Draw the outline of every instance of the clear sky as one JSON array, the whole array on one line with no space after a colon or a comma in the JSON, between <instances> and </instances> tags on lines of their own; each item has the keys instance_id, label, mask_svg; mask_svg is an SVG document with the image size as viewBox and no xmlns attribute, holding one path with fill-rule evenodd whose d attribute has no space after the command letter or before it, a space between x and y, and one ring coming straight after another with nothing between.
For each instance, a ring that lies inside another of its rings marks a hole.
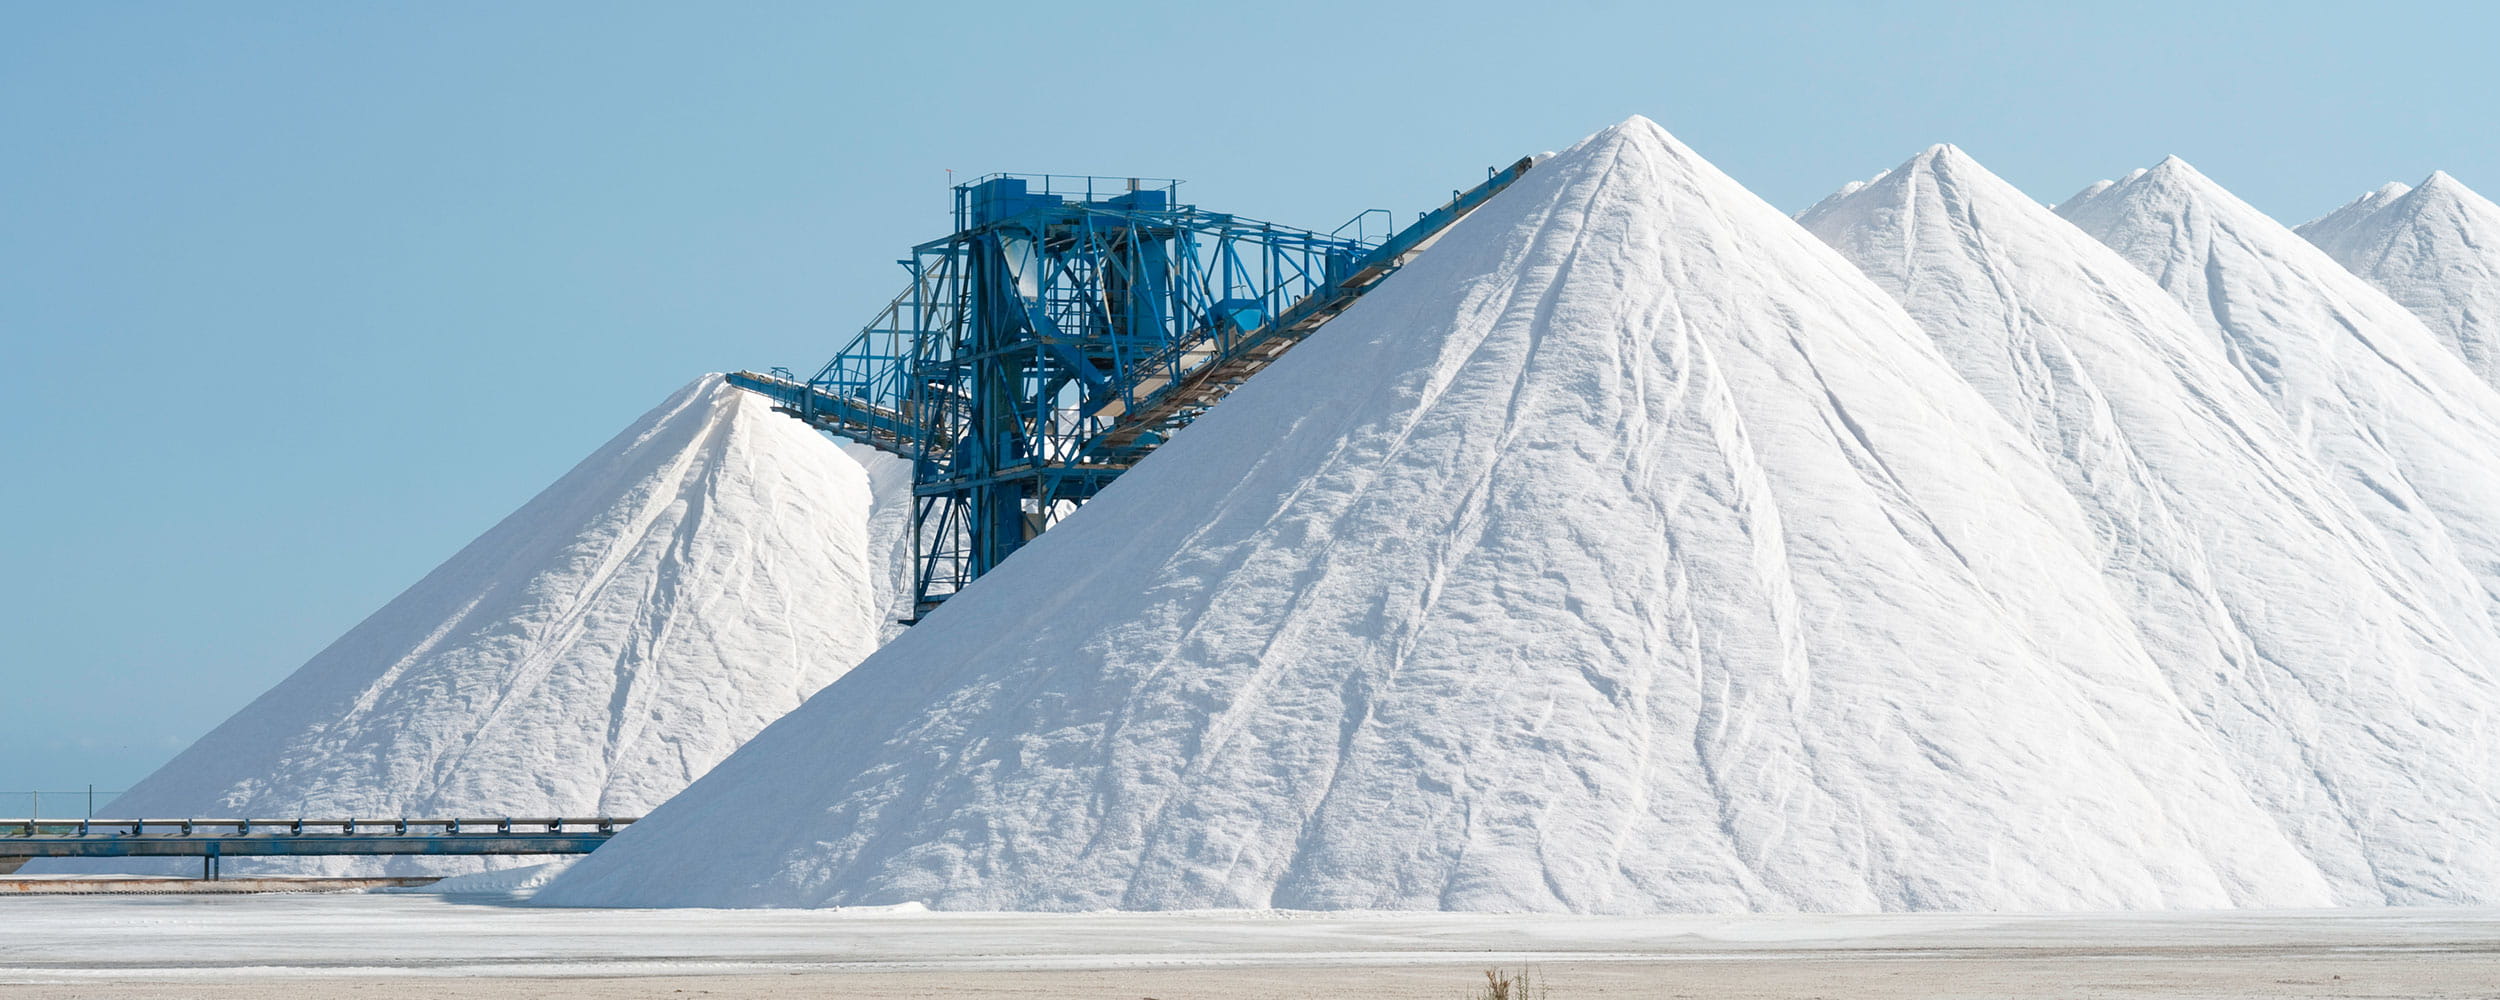
<instances>
[{"instance_id":1,"label":"clear sky","mask_svg":"<svg viewBox=\"0 0 2500 1000\"><path fill-rule=\"evenodd\" d=\"M2413 182L2437 167L2500 194L2499 17L2480 4L2126 3L1655 4L1598 2L998 4L685 3L0 3L0 737L0 791L124 786L251 699L688 379L711 369L817 364L901 284L894 259L947 224L947 170L1170 176L1200 206L1323 229L1373 205L1411 214L1521 154L1560 147L1633 112L1651 116L1771 202L1792 211L1939 141L1953 141L2045 202L2175 152L2278 218L2298 222L2392 178Z\"/></svg>"}]
</instances>

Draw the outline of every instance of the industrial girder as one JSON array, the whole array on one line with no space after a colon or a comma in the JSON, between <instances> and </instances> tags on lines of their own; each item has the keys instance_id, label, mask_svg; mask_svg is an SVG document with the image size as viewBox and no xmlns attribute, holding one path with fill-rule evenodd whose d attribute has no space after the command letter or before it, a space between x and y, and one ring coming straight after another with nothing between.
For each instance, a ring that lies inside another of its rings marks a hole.
<instances>
[{"instance_id":1,"label":"industrial girder","mask_svg":"<svg viewBox=\"0 0 2500 1000\"><path fill-rule=\"evenodd\" d=\"M956 232L913 249L907 288L811 379L800 380L786 370L732 373L729 383L773 398L780 408L821 428L914 461L915 614L929 611L1081 504L1237 385L1336 315L1533 165L1524 158L1385 238L1363 232L1387 218L1376 209L1327 234L1177 204L1177 182L1046 175L992 175L954 188Z\"/></svg>"}]
</instances>

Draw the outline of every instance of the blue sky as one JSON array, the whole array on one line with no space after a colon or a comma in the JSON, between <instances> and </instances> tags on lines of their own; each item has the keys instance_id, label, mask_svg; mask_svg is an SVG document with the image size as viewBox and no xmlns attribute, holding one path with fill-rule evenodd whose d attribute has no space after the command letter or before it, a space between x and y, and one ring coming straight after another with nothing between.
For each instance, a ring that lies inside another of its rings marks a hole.
<instances>
[{"instance_id":1,"label":"blue sky","mask_svg":"<svg viewBox=\"0 0 2500 1000\"><path fill-rule=\"evenodd\" d=\"M1184 177L1184 197L1209 208L1325 228L1368 206L1412 213L1520 154L1559 147L1632 112L1651 116L1773 203L1792 211L1940 140L1954 142L2044 201L2175 152L2279 218L2304 220L2388 179L2415 180L2437 167L2500 194L2495 16L2472 4L1739 4L1698 7L1612 2L941 5L526 3L82 4L0 0L0 567L0 792L131 782L255 696L689 378L710 369L816 364L899 285L895 257L945 226L947 169Z\"/></svg>"}]
</instances>

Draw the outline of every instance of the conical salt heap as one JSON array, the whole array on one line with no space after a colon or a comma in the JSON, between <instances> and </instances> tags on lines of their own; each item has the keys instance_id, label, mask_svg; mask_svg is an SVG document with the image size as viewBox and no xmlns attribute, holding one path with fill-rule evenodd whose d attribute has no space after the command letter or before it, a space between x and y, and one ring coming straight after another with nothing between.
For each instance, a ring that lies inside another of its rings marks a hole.
<instances>
[{"instance_id":1,"label":"conical salt heap","mask_svg":"<svg viewBox=\"0 0 2500 1000\"><path fill-rule=\"evenodd\" d=\"M2241 788L2167 687L2099 578L2090 530L2042 458L1946 366L1911 320L1839 257L1650 123L1633 118L1540 165L1386 285L1261 375L1079 512L543 891L545 904L776 906L902 903L993 909L1263 907L1617 911L2108 908L2297 904L2323 899L2324 884Z\"/></svg>"},{"instance_id":2,"label":"conical salt heap","mask_svg":"<svg viewBox=\"0 0 2500 1000\"><path fill-rule=\"evenodd\" d=\"M309 817L636 815L657 805L876 648L882 596L870 555L868 478L837 444L710 375L676 393L535 498L102 811L115 816ZM230 860L228 870L444 872L480 868L478 858ZM126 871L144 863L116 861L90 865Z\"/></svg>"},{"instance_id":3,"label":"conical salt heap","mask_svg":"<svg viewBox=\"0 0 2500 1000\"><path fill-rule=\"evenodd\" d=\"M2413 188L2399 182L2389 182L2326 215L2294 228L2296 233L2325 248L2325 244L2344 241L2366 220L2411 192Z\"/></svg>"},{"instance_id":4,"label":"conical salt heap","mask_svg":"<svg viewBox=\"0 0 2500 1000\"><path fill-rule=\"evenodd\" d=\"M899 636L906 627L902 622L915 617L917 554L914 548L914 463L865 444L840 439L841 448L867 475L873 505L867 523L868 553L875 589L882 601L876 610L878 645Z\"/></svg>"},{"instance_id":5,"label":"conical salt heap","mask_svg":"<svg viewBox=\"0 0 2500 1000\"><path fill-rule=\"evenodd\" d=\"M2500 662L2500 638L2451 632L2380 536L2231 365L2220 341L2203 332L2151 278L1950 146L1934 148L1872 182L1824 202L1801 220L1903 303L1958 371L2050 456L2097 530L2101 560L2144 641L2259 800L2328 876L2338 904L2371 905L2488 900L2500 882L2500 859L2475 832L2500 826L2488 793L2493 746L2477 720L2500 713L2482 664Z\"/></svg>"},{"instance_id":6,"label":"conical salt heap","mask_svg":"<svg viewBox=\"0 0 2500 1000\"><path fill-rule=\"evenodd\" d=\"M2372 521L2440 609L2452 635L2491 635L2500 593L2500 394L2483 383L2413 315L2296 235L2174 157L2115 185L2098 186L2056 210L2156 280L2207 334L2219 340L2237 372L2266 399L2352 502ZM2456 830L2460 850L2479 836Z\"/></svg>"},{"instance_id":7,"label":"conical salt heap","mask_svg":"<svg viewBox=\"0 0 2500 1000\"><path fill-rule=\"evenodd\" d=\"M2436 172L2417 187L2391 184L2296 230L2350 270L2373 284L2422 320L2488 384L2500 386L2500 207L2443 172Z\"/></svg>"}]
</instances>

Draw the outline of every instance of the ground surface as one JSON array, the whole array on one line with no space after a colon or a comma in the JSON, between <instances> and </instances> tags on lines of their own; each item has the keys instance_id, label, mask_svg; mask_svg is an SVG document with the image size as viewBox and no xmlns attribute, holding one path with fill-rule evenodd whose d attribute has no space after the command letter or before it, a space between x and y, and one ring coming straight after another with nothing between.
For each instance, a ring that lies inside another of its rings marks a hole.
<instances>
[{"instance_id":1,"label":"ground surface","mask_svg":"<svg viewBox=\"0 0 2500 1000\"><path fill-rule=\"evenodd\" d=\"M1018 915L899 912L546 910L416 895L0 898L0 998L254 997L280 994L372 997L627 997L683 995L1149 997L1462 997L1487 965L1532 966L1556 997L1865 998L1952 997L2485 997L2500 995L2500 908L2086 916L1951 916L1529 917L1467 914L1141 913Z\"/></svg>"}]
</instances>

